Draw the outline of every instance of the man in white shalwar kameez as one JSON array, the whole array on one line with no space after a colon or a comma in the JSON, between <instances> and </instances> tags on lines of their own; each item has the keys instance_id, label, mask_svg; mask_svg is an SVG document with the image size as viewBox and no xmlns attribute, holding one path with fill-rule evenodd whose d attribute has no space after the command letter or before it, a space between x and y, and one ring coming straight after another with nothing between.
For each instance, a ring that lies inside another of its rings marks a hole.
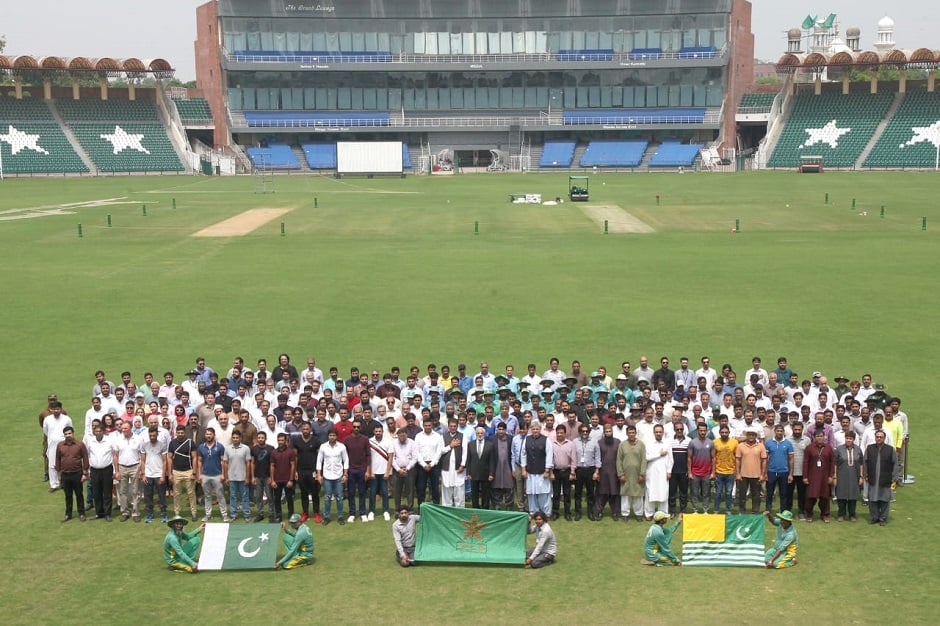
<instances>
[{"instance_id":1,"label":"man in white shalwar kameez","mask_svg":"<svg viewBox=\"0 0 940 626\"><path fill-rule=\"evenodd\" d=\"M668 514L668 501L669 481L673 466L673 458L670 444L664 440L664 430L662 426L657 424L653 430L653 441L646 446L646 454L647 464L645 480L646 490L646 498L644 508L646 518L649 522L657 510Z\"/></svg>"},{"instance_id":2,"label":"man in white shalwar kameez","mask_svg":"<svg viewBox=\"0 0 940 626\"><path fill-rule=\"evenodd\" d=\"M441 504L445 506L465 507L465 471L467 460L468 449L463 436L458 430L458 422L456 418L450 418L448 422L448 432L443 435L444 451L440 461L442 492Z\"/></svg>"}]
</instances>

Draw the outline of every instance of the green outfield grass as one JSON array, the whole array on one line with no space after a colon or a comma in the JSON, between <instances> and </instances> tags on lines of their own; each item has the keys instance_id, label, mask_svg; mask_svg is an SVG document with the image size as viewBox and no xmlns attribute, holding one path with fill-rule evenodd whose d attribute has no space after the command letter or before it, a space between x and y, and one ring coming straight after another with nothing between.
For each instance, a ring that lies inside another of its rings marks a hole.
<instances>
[{"instance_id":1,"label":"green outfield grass","mask_svg":"<svg viewBox=\"0 0 940 626\"><path fill-rule=\"evenodd\" d=\"M0 219L25 214L11 210L114 199L123 205L64 207L68 214L0 221L2 389L10 441L0 460L9 575L0 593L10 623L126 623L138 617L199 623L266 620L284 597L284 617L357 623L417 616L421 622L463 623L485 606L492 623L683 622L726 623L730 611L739 622L821 618L862 623L880 621L889 610L898 623L934 622L932 590L940 570L930 550L940 534L932 521L940 509L931 481L938 468L928 402L939 318L937 176L930 173L827 173L818 177L779 172L738 174L604 174L591 176L591 205L618 206L656 230L646 235L608 234L574 203L546 206L509 204L509 192L541 193L547 199L565 195L566 174L482 175L380 179L277 176L272 194L255 194L252 178L135 177L87 179L8 179L0 184ZM855 378L868 371L903 400L912 425L911 470L918 482L901 490L886 529L860 524L800 525L800 565L789 571L640 568L644 524L554 523L560 544L559 563L541 572L515 568L426 566L404 572L394 562L388 524L312 526L319 556L316 565L296 572L169 574L159 554L165 526L94 522L61 524L62 494L48 495L42 482L38 414L49 392L57 392L78 426L88 405L96 368L117 379L121 370L182 373L201 354L210 366L226 371L233 356L274 359L283 350L299 365L312 353L321 367L359 368L489 362L493 371L534 361L544 371L551 356L613 371L626 359L711 355L713 364L732 362L741 373L756 353L771 367L781 353L803 377L814 369ZM246 236L220 239L192 238L195 232L250 208L294 209Z\"/></svg>"}]
</instances>

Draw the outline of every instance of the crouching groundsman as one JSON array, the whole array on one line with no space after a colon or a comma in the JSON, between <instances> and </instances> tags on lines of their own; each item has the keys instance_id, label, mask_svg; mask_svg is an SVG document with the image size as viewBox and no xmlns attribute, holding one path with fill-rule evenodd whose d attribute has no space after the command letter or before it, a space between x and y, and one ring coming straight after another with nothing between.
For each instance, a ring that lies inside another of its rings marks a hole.
<instances>
[{"instance_id":1,"label":"crouching groundsman","mask_svg":"<svg viewBox=\"0 0 940 626\"><path fill-rule=\"evenodd\" d=\"M287 553L275 564L275 569L291 569L311 564L314 558L314 539L307 525L303 522L300 514L294 513L289 518L289 525L282 522L281 526L285 533L283 540Z\"/></svg>"},{"instance_id":2,"label":"crouching groundsman","mask_svg":"<svg viewBox=\"0 0 940 626\"><path fill-rule=\"evenodd\" d=\"M183 572L196 573L198 569L195 559L200 545L199 533L205 528L205 523L192 533L187 533L182 530L188 522L186 518L175 516L166 523L170 528L163 545L164 557L170 570Z\"/></svg>"},{"instance_id":3,"label":"crouching groundsman","mask_svg":"<svg viewBox=\"0 0 940 626\"><path fill-rule=\"evenodd\" d=\"M645 538L644 545L644 559L640 562L644 565L654 566L669 565L681 565L680 561L671 548L672 537L682 520L682 515L671 527L666 527L666 522L670 520L671 516L665 512L657 511L653 517L653 522Z\"/></svg>"},{"instance_id":4,"label":"crouching groundsman","mask_svg":"<svg viewBox=\"0 0 940 626\"><path fill-rule=\"evenodd\" d=\"M777 569L789 567L796 565L797 561L796 557L798 544L798 540L796 530L792 523L793 515L791 511L785 510L775 514L769 511L764 512L771 524L777 527L776 538L773 545L765 554L765 564L768 569Z\"/></svg>"}]
</instances>

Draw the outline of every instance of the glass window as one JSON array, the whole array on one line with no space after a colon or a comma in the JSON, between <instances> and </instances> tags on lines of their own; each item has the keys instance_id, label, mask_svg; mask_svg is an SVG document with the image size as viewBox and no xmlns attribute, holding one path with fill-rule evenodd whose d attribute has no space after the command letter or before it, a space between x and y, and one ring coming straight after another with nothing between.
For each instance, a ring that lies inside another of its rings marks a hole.
<instances>
[{"instance_id":1,"label":"glass window","mask_svg":"<svg viewBox=\"0 0 940 626\"><path fill-rule=\"evenodd\" d=\"M488 34L483 32L478 32L474 34L475 42L475 54L487 54L490 50L488 46Z\"/></svg>"}]
</instances>

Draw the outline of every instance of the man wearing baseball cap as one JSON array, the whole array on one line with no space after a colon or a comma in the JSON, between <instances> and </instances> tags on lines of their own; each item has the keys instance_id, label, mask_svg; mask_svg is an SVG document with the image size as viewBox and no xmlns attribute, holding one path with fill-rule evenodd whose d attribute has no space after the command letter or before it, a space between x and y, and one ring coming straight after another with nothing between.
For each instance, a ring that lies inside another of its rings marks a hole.
<instances>
[{"instance_id":1,"label":"man wearing baseball cap","mask_svg":"<svg viewBox=\"0 0 940 626\"><path fill-rule=\"evenodd\" d=\"M288 520L289 526L282 521L281 526L285 533L283 540L287 553L275 564L275 569L291 569L308 565L314 560L314 540L308 526L303 522L300 514L293 513Z\"/></svg>"},{"instance_id":2,"label":"man wearing baseball cap","mask_svg":"<svg viewBox=\"0 0 940 626\"><path fill-rule=\"evenodd\" d=\"M644 558L641 563L648 566L681 565L680 561L671 548L671 542L673 535L682 521L681 513L678 519L671 527L666 528L666 522L671 519L670 514L658 510L653 516L653 522L646 536L644 544Z\"/></svg>"},{"instance_id":3,"label":"man wearing baseball cap","mask_svg":"<svg viewBox=\"0 0 940 626\"><path fill-rule=\"evenodd\" d=\"M777 569L790 567L797 564L796 557L798 542L796 530L792 523L793 515L791 511L785 510L775 514L770 511L764 512L771 524L777 527L776 538L771 548L765 552L765 564L768 569Z\"/></svg>"}]
</instances>

